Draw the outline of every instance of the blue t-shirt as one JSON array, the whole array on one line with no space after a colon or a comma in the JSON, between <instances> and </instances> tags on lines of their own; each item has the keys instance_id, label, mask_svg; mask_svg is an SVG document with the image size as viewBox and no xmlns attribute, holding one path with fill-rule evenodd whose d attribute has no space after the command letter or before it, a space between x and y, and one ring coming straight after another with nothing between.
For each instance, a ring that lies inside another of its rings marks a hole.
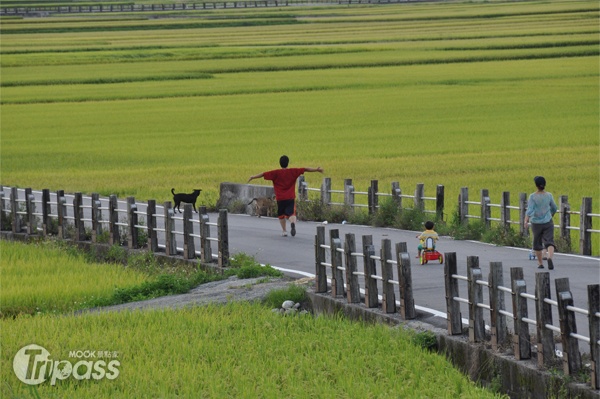
<instances>
[{"instance_id":1,"label":"blue t-shirt","mask_svg":"<svg viewBox=\"0 0 600 399\"><path fill-rule=\"evenodd\" d=\"M529 218L530 223L541 224L549 222L557 211L557 206L551 193L544 192L542 193L534 192L529 197L526 214Z\"/></svg>"}]
</instances>

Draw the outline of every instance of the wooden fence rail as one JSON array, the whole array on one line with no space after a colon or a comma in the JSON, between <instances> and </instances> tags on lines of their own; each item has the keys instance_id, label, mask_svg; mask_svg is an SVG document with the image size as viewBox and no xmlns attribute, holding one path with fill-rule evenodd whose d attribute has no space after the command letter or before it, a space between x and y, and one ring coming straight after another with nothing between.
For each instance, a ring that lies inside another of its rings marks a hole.
<instances>
[{"instance_id":1,"label":"wooden fence rail","mask_svg":"<svg viewBox=\"0 0 600 399\"><path fill-rule=\"evenodd\" d=\"M345 179L343 190L332 190L331 179L324 177L320 188L310 188L302 175L298 180L298 201L309 201L309 192L319 192L320 204L328 206L347 206L352 209L367 208L370 214L376 214L380 208L380 197L393 199L400 210L419 209L426 213L431 214L434 220L446 220L444 185L437 185L435 195L425 196L425 186L421 183L417 184L413 193L409 194L404 193L398 182L391 182L390 192L383 192L379 190L379 184L378 180L372 180L366 191L357 191L353 184L351 179ZM498 223L508 229L514 225L518 225L517 232L526 237L530 234L524 226L525 213L527 208L528 195L520 192L517 205L511 205L510 192L502 192L500 204L491 203L489 190L483 188L480 192L480 198L477 202L469 200L469 189L464 187L460 190L457 207L459 222L467 225L471 219L481 220L488 229L492 226L492 222ZM592 199L588 197L583 198L579 211L573 211L566 195L558 197L558 216L559 224L554 226L559 238L571 249L571 231L579 231L579 240L578 253L584 255L592 255L592 242L595 237L598 242L598 236L591 235L600 233L599 229L593 229L593 219L600 218L600 214L592 214ZM579 216L579 227L572 226L572 215ZM356 202L356 196L366 196L367 201ZM334 197L344 200L334 201ZM491 209L498 209L494 213Z\"/></svg>"},{"instance_id":2,"label":"wooden fence rail","mask_svg":"<svg viewBox=\"0 0 600 399\"><path fill-rule=\"evenodd\" d=\"M101 201L99 194L95 193L86 198L80 193L65 195L64 190L58 190L53 196L48 189L42 190L40 199L36 199L29 187L23 190L14 187L10 187L9 207L7 207L4 188L0 186L0 229L20 233L25 232L30 235L40 234L44 236L56 235L59 239L71 239L75 241L90 241L96 243L104 240L111 245L125 245L130 249L146 247L153 252L163 252L169 256L181 256L185 259L199 258L201 262L208 263L215 261L220 268L229 265L229 255L227 210L220 210L217 223L210 223L205 207L201 207L198 215L194 217L191 204L185 204L182 216L176 216L170 201L163 203L163 213L157 213L156 200L149 200L146 204L136 202L135 197L128 197L126 201L120 201L114 194ZM213 255L211 245L215 241L219 252ZM211 237L211 229L213 225L217 230L217 237ZM176 230L176 221L183 226L182 230ZM178 246L178 239L182 239L182 246ZM196 246L197 239L200 244L197 251ZM67 201L67 197L73 197L72 201Z\"/></svg>"},{"instance_id":3,"label":"wooden fence rail","mask_svg":"<svg viewBox=\"0 0 600 399\"><path fill-rule=\"evenodd\" d=\"M592 368L591 384L594 389L600 389L600 284L588 285L588 309L575 308L567 278L555 279L556 301L551 299L550 274L546 272L536 273L535 294L527 294L527 283L524 279L523 269L519 267L510 268L510 286L504 286L502 263L491 261L488 279L484 280L477 256L467 257L467 276L457 275L456 252L445 253L445 273L447 330L449 335L462 335L464 331L460 304L468 305L468 337L470 342L490 342L495 351L512 342L516 361L531 358L531 346L530 325L535 326L537 338L538 364L540 368L549 367L557 358L554 340L554 332L560 335L563 352L562 358L564 373L570 375L578 373L582 367L579 341L589 342ZM394 259L390 240L383 238L379 252L375 249L370 235L362 236L362 251L357 251L354 234L346 234L343 245L337 229L330 229L328 241L324 226L318 226L315 238L315 257L316 293L330 293L333 297L345 298L348 303L360 303L369 308L380 307L384 313L400 313L404 319L414 319L416 315L412 291L411 266L405 243L396 243ZM589 336L579 335L574 313L587 314L589 322ZM466 297L459 296L459 281L467 282L468 292ZM560 321L558 326L552 325L552 307L557 307ZM528 311L528 301L535 301L535 316L530 318ZM487 334L483 315L487 311L490 316L489 334ZM504 294L510 295L512 313L505 307ZM512 320L512 341L508 342L509 332L507 320ZM357 271L358 258L363 260L363 271ZM484 290L487 286L489 302L484 301ZM363 289L361 298L359 278L362 278ZM394 279L394 265L397 269Z\"/></svg>"}]
</instances>

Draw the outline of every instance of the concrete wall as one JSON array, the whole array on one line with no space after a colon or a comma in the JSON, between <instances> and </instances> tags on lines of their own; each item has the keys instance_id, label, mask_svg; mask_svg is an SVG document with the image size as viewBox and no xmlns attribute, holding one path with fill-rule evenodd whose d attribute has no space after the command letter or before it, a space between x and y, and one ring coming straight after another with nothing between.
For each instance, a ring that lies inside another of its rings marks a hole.
<instances>
[{"instance_id":1,"label":"concrete wall","mask_svg":"<svg viewBox=\"0 0 600 399\"><path fill-rule=\"evenodd\" d=\"M220 194L218 206L220 208L227 208L231 205L235 205L236 200L240 204L245 204L247 214L254 214L254 207L250 205L247 205L253 198L270 197L274 196L274 188L270 185L262 185L244 184L224 182L220 184Z\"/></svg>"}]
</instances>

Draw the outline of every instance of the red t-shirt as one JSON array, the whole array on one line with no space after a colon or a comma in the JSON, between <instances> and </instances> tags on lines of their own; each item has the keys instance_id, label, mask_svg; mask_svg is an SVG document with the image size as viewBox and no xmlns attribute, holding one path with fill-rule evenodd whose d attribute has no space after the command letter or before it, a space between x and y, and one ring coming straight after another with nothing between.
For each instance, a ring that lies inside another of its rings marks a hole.
<instances>
[{"instance_id":1,"label":"red t-shirt","mask_svg":"<svg viewBox=\"0 0 600 399\"><path fill-rule=\"evenodd\" d=\"M263 174L264 180L272 180L277 201L295 199L295 187L296 179L305 172L305 168L285 168L283 169L279 169L266 172Z\"/></svg>"}]
</instances>

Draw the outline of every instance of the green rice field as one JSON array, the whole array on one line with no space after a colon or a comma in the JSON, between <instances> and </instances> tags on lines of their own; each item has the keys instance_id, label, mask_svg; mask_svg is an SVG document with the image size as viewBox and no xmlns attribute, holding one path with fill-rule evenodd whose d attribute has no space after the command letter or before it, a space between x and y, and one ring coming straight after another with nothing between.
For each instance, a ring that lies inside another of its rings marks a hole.
<instances>
[{"instance_id":1,"label":"green rice field","mask_svg":"<svg viewBox=\"0 0 600 399\"><path fill-rule=\"evenodd\" d=\"M595 214L600 210L599 4L595 1L445 2L341 6L309 5L274 8L72 15L1 19L0 76L0 183L6 185L170 201L171 191L203 190L199 203L216 206L221 181L245 183L250 175L278 167L279 155L289 154L292 166L322 166L338 190L345 178L352 178L356 190L365 191L374 178L382 191L395 180L406 193L422 182L429 197L438 183L445 186L447 210L454 206L461 187L490 190L492 203L498 203L502 192L533 192L533 175L544 175L554 196L568 195L575 210L583 197L593 197ZM0 396L10 398L282 397L481 398L498 396L475 385L443 358L416 346L407 331L325 317L282 318L259 304L237 304L162 311L74 314L86 304L109 296L115 289L140 285L148 276L120 266L90 263L52 248L1 243L1 310L12 315L1 319ZM13 368L14 353L31 342L48 349L52 360L77 361L70 352L97 351L118 360L118 379L68 378L30 388L18 380ZM310 188L320 186L321 174L306 174Z\"/></svg>"},{"instance_id":2,"label":"green rice field","mask_svg":"<svg viewBox=\"0 0 600 399\"><path fill-rule=\"evenodd\" d=\"M0 332L0 395L4 398L196 398L256 398L357 397L440 397L484 398L501 397L472 383L443 357L428 351L418 344L414 332L381 324L358 323L339 317L316 317L309 314L296 317L282 317L265 304L236 302L175 310L126 311L101 313L89 313L81 310L108 299L116 288L125 288L148 281L148 275L120 264L93 263L75 249L46 242L37 245L3 241L0 274ZM50 354L48 359L68 368L68 374L56 373L54 365L41 374L45 379L36 385L24 384L13 370L14 360L22 348L31 344L44 348Z\"/></svg>"},{"instance_id":3,"label":"green rice field","mask_svg":"<svg viewBox=\"0 0 600 399\"><path fill-rule=\"evenodd\" d=\"M534 175L544 175L554 196L567 195L576 209L584 196L593 198L595 211L600 207L598 4L592 1L455 2L339 7L298 7L170 12L154 17L148 14L102 14L1 20L1 184L136 197L140 199L169 200L172 186L180 192L202 187L201 203L215 206L221 181L244 183L250 175L278 167L277 160L284 153L291 157L291 166L322 166L336 189L341 189L344 178L353 178L355 188L363 192L374 178L383 190L394 180L409 193L421 182L430 196L438 183L446 187L447 209L454 205L460 188L489 189L492 201L497 204L503 191L532 193ZM307 175L308 186L319 187L321 175Z\"/></svg>"},{"instance_id":4,"label":"green rice field","mask_svg":"<svg viewBox=\"0 0 600 399\"><path fill-rule=\"evenodd\" d=\"M91 307L87 304L108 300L116 288L125 288L137 285L149 279L146 274L124 267L120 264L93 263L86 261L81 253L74 252L68 253L61 249L48 244L34 245L2 241L1 246L1 258L0 279L2 286L0 293L0 317L13 317L19 314L59 313Z\"/></svg>"},{"instance_id":5,"label":"green rice field","mask_svg":"<svg viewBox=\"0 0 600 399\"><path fill-rule=\"evenodd\" d=\"M24 343L34 342L48 351L52 359L75 364L81 359L70 357L71 352L93 350L96 356L88 361L96 363L101 352L103 362L116 361L113 372L100 379L66 377L62 380L47 380L36 387L39 398L261 398L359 397L370 398L498 398L502 396L476 386L457 370L443 357L414 345L408 332L381 324L361 324L341 318L303 316L299 317L283 317L258 304L246 304L233 302L226 305L140 312L118 312L59 317L49 315L17 320L3 320L2 356L0 365L3 397L36 397L13 373L11 361L5 354L17 353ZM80 365L81 375L87 365Z\"/></svg>"}]
</instances>

